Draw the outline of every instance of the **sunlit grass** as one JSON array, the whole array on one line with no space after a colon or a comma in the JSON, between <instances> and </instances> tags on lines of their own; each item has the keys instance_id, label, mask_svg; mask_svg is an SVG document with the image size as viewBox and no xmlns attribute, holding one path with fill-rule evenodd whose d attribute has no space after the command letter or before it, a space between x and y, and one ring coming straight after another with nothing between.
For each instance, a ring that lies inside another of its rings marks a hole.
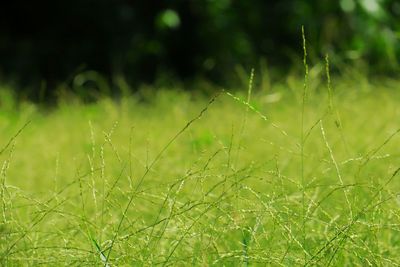
<instances>
[{"instance_id":1,"label":"sunlit grass","mask_svg":"<svg viewBox=\"0 0 400 267\"><path fill-rule=\"evenodd\" d=\"M10 143L0 156L1 164L0 262L6 266L33 265L95 265L99 266L164 265L322 265L400 265L399 203L397 197L400 185L396 172L400 166L398 129L400 113L398 105L400 95L396 90L400 82L388 81L372 84L363 79L335 78L331 85L333 96L330 100L325 80L314 76L315 69L311 69L307 100L302 113L303 80L288 75L287 80L273 85L267 90L260 90L255 82L251 99L245 90L231 94L226 91L209 98L171 90L162 90L147 99L127 97L117 101L106 98L92 104L83 105L76 101L62 103L50 112L29 103L2 105L0 112L0 149ZM9 103L14 100L3 90L1 103ZM17 135L18 131L29 121L28 125Z\"/></svg>"}]
</instances>

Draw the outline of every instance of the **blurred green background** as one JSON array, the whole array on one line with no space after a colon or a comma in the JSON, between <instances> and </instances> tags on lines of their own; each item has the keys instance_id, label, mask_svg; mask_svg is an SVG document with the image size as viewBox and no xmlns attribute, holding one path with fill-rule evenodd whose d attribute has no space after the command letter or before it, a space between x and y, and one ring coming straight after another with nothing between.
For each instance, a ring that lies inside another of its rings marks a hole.
<instances>
[{"instance_id":1,"label":"blurred green background","mask_svg":"<svg viewBox=\"0 0 400 267\"><path fill-rule=\"evenodd\" d=\"M133 90L140 84L167 83L171 81L184 82L189 90L194 81L203 80L222 86L229 86L235 82L235 66L241 66L243 70L268 68L272 76L277 78L299 68L302 56L301 26L305 26L310 62L320 62L327 52L332 60L333 72L338 71L344 66L361 66L366 75L394 75L399 69L400 43L400 2L395 0L198 0L143 1L127 0L62 0L56 1L44 0L32 1L16 0L2 3L0 22L0 78L2 83L11 83L19 95L35 100L52 98L61 84L77 91L91 87L117 93L123 83Z\"/></svg>"}]
</instances>

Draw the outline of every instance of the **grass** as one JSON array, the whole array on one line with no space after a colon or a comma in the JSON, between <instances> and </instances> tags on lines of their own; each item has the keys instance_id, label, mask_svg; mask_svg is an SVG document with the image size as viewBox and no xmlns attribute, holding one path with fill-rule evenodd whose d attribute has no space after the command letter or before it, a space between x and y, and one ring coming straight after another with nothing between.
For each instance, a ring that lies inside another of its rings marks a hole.
<instances>
[{"instance_id":1,"label":"grass","mask_svg":"<svg viewBox=\"0 0 400 267\"><path fill-rule=\"evenodd\" d=\"M1 183L0 194L0 261L3 266L69 265L110 266L154 265L283 266L303 265L334 266L391 266L400 264L399 181L400 153L398 89L400 81L383 80L374 84L364 77L345 74L326 83L324 64L311 67L306 82L291 75L284 81L272 84L269 88L259 88L256 77L247 92L228 93L224 91L209 99L174 90L161 90L145 100L132 96L115 101L106 97L93 104L81 104L77 101L61 102L55 110L46 112L36 105L24 103L16 105L6 90L2 90L0 114Z\"/></svg>"}]
</instances>

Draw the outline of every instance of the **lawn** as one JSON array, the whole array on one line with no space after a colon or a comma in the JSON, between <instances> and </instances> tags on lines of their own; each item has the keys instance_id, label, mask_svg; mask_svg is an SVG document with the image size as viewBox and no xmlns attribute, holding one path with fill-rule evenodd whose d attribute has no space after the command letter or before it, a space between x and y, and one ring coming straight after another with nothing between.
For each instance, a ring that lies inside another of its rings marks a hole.
<instances>
[{"instance_id":1,"label":"lawn","mask_svg":"<svg viewBox=\"0 0 400 267\"><path fill-rule=\"evenodd\" d=\"M338 266L392 266L400 264L400 204L399 199L400 137L398 133L400 126L400 81L386 79L371 82L361 75L335 77L330 86L312 69L304 92L303 79L290 75L284 80L265 87L255 82L251 92L244 86L238 90L226 90L208 97L163 87L149 96L126 96L121 99L101 98L95 103L83 104L76 100L63 101L50 110L27 102L15 103L7 90L1 90L0 127L0 200L0 265L7 266L137 266L159 265L178 266L240 266L292 266L299 265Z\"/></svg>"}]
</instances>

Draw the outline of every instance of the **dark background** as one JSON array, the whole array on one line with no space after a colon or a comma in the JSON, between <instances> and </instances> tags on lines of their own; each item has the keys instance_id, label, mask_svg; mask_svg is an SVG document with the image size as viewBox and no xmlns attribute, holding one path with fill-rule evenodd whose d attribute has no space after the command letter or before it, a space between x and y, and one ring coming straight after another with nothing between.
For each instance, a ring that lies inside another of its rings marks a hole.
<instances>
[{"instance_id":1,"label":"dark background","mask_svg":"<svg viewBox=\"0 0 400 267\"><path fill-rule=\"evenodd\" d=\"M389 75L397 72L400 53L400 2L395 0L204 0L139 1L135 0L45 0L29 1L4 1L0 9L0 78L2 83L12 83L18 94L34 99L52 97L60 84L68 85L73 91L77 75L88 72L109 85L110 90L117 90L116 81L122 78L133 88L142 83L152 83L159 79L176 80L190 83L201 78L222 85L229 85L235 64L240 65L246 69L257 68L261 59L279 75L299 65L302 55L301 25L305 26L309 52L311 62L321 60L327 52L336 66L353 64L359 61L366 62L371 73Z\"/></svg>"}]
</instances>

